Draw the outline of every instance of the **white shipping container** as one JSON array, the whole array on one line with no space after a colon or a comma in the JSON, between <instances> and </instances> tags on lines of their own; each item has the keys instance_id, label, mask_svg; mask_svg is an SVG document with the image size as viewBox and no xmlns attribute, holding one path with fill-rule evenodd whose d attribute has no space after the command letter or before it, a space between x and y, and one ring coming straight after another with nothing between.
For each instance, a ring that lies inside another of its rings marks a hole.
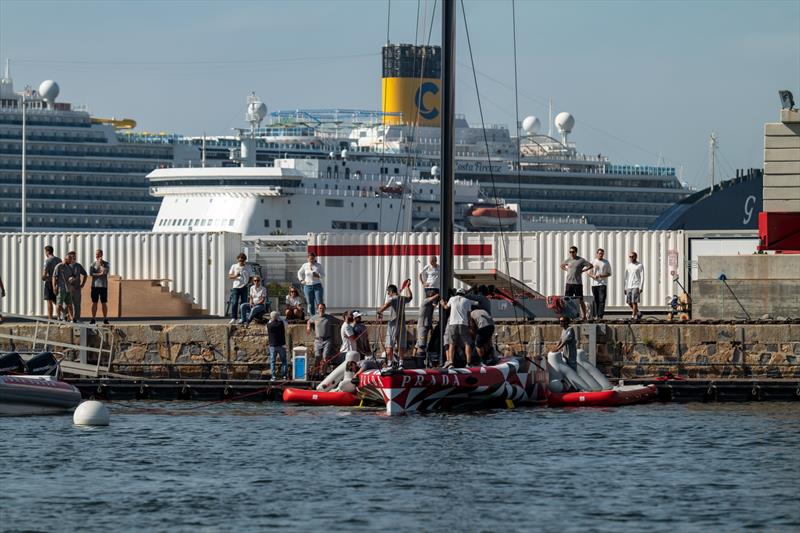
<instances>
[{"instance_id":1,"label":"white shipping container","mask_svg":"<svg viewBox=\"0 0 800 533\"><path fill-rule=\"evenodd\" d=\"M683 276L685 256L683 231L544 231L540 232L470 233L455 233L454 269L496 269L524 282L544 295L563 295L565 274L560 268L561 262L567 258L569 246L576 245L580 256L592 260L597 248L604 248L612 269L612 276L609 280L607 308L624 308L624 273L628 251L636 251L645 269L645 284L641 305L645 307L666 308L669 297L679 290L673 281L675 274ZM413 305L418 305L423 290L417 276L431 255L438 255L438 233L392 233L326 234L309 234L309 249L315 251L326 270L325 301L330 307L368 309L380 306L384 302L386 284L393 283L399 286L403 279L411 278L414 296ZM584 295L591 295L590 279L585 276Z\"/></svg>"},{"instance_id":2,"label":"white shipping container","mask_svg":"<svg viewBox=\"0 0 800 533\"><path fill-rule=\"evenodd\" d=\"M6 287L7 297L0 300L4 312L23 315L44 315L46 310L42 292L43 284L40 277L43 266L45 245L52 245L57 256L61 257L70 251L77 251L78 261L86 268L94 261L94 251L99 247L111 265L111 274L120 276L124 279L168 279L170 291L186 295L188 299L213 315L224 315L229 291L228 269L241 249L241 235L233 233L154 233L148 232L66 233L12 233L0 234L0 274Z\"/></svg>"}]
</instances>

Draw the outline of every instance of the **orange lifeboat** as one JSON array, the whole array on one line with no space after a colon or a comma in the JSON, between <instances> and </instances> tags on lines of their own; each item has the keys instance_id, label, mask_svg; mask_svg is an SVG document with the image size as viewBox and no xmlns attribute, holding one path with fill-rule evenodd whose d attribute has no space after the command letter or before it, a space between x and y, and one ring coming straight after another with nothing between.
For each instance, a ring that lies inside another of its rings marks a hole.
<instances>
[{"instance_id":1,"label":"orange lifeboat","mask_svg":"<svg viewBox=\"0 0 800 533\"><path fill-rule=\"evenodd\" d=\"M473 207L467 215L467 220L472 227L479 228L510 228L516 225L518 217L518 213L513 209L503 206L496 206L492 207Z\"/></svg>"}]
</instances>

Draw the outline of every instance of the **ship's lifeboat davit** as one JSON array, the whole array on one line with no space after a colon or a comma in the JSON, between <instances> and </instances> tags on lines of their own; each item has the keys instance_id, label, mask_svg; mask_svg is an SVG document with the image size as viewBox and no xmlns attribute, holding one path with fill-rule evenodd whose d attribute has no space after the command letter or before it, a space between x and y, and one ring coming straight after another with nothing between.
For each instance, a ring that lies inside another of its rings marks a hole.
<instances>
[{"instance_id":1,"label":"ship's lifeboat davit","mask_svg":"<svg viewBox=\"0 0 800 533\"><path fill-rule=\"evenodd\" d=\"M473 206L466 215L466 219L471 226L475 228L511 228L516 225L518 218L518 214L515 210L505 206L485 207Z\"/></svg>"}]
</instances>

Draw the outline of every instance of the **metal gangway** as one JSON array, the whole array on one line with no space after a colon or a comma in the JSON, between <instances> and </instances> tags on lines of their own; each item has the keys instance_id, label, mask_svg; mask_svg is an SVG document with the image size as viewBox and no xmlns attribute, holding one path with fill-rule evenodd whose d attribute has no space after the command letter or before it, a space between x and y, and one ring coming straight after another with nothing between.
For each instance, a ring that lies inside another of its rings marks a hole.
<instances>
[{"instance_id":1,"label":"metal gangway","mask_svg":"<svg viewBox=\"0 0 800 533\"><path fill-rule=\"evenodd\" d=\"M111 373L110 369L113 362L115 348L113 330L107 326L77 322L66 322L52 319L4 313L4 317L17 319L19 325L32 322L34 326L34 331L32 336L7 333L0 331L0 339L7 339L13 343L18 342L29 344L30 348L26 351L16 349L23 357L35 355L42 352L51 352L57 356L62 373L70 374L84 377L127 377ZM61 326L69 326L78 332L79 344L63 342L50 339L51 331ZM99 347L89 346L89 339L92 334L99 336ZM67 352L77 353L77 360L66 359ZM96 361L90 361L89 353L96 355Z\"/></svg>"}]
</instances>

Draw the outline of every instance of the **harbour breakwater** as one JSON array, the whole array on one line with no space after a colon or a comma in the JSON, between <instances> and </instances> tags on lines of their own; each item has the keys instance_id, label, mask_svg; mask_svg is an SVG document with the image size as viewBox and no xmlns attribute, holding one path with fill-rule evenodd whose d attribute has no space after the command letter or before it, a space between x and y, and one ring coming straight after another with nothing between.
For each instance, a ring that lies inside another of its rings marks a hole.
<instances>
[{"instance_id":1,"label":"harbour breakwater","mask_svg":"<svg viewBox=\"0 0 800 533\"><path fill-rule=\"evenodd\" d=\"M793 379L800 377L800 322L703 324L695 323L651 322L631 323L619 321L599 324L574 324L580 338L579 346L595 357L599 369L612 378L633 379L659 376L666 373L700 379L771 378ZM215 379L262 379L270 375L265 326L254 324L247 328L220 324L183 323L179 324L120 324L113 327L114 351L110 372L139 377L167 377ZM496 331L497 347L507 355L520 350L541 356L556 347L562 329L554 323L507 325L500 323ZM287 327L287 349L303 346L313 351L313 333L308 333L304 324L292 324ZM51 326L48 335L50 341L79 345L80 330L67 325ZM0 325L0 331L18 338L34 336L34 325L24 324ZM377 351L381 351L386 328L370 324L368 335ZM2 351L26 351L31 348L26 342L2 339L0 345ZM85 345L98 347L100 338L89 331ZM65 359L78 361L82 355L76 350L64 350ZM83 361L92 363L91 351ZM413 326L408 331L413 343ZM43 337L41 327L38 335L41 343Z\"/></svg>"}]
</instances>

